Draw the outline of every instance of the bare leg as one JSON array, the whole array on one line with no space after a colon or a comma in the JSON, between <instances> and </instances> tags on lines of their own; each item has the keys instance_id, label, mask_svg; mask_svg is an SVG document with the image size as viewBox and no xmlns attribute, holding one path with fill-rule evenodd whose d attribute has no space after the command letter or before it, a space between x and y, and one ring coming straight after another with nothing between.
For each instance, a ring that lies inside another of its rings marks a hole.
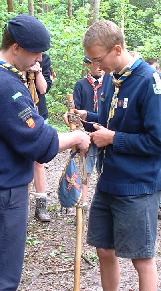
<instances>
[{"instance_id":1,"label":"bare leg","mask_svg":"<svg viewBox=\"0 0 161 291\"><path fill-rule=\"evenodd\" d=\"M157 279L158 281L157 269L156 265L155 258L151 258L153 259L138 259L132 260L133 264L135 268L138 273L139 279L139 291L157 291Z\"/></svg>"},{"instance_id":2,"label":"bare leg","mask_svg":"<svg viewBox=\"0 0 161 291\"><path fill-rule=\"evenodd\" d=\"M40 163L35 162L34 167L34 181L35 189L37 193L46 193L46 182L45 173L45 169L43 164L38 164Z\"/></svg>"},{"instance_id":3,"label":"bare leg","mask_svg":"<svg viewBox=\"0 0 161 291\"><path fill-rule=\"evenodd\" d=\"M34 167L34 182L36 193L36 204L35 215L37 218L38 219L43 222L50 222L50 216L47 210L47 200L46 185L45 168L43 164L38 164L40 163L35 162Z\"/></svg>"},{"instance_id":4,"label":"bare leg","mask_svg":"<svg viewBox=\"0 0 161 291\"><path fill-rule=\"evenodd\" d=\"M103 290L104 291L117 291L119 290L120 276L120 269L118 259L115 254L115 251L111 249L97 249L100 265L101 279Z\"/></svg>"}]
</instances>

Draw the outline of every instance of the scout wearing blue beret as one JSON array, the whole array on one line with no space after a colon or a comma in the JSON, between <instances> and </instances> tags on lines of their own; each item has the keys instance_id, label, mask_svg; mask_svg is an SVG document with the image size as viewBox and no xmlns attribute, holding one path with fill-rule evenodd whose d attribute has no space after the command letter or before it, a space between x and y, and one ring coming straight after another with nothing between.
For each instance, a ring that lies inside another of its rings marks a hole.
<instances>
[{"instance_id":1,"label":"scout wearing blue beret","mask_svg":"<svg viewBox=\"0 0 161 291\"><path fill-rule=\"evenodd\" d=\"M58 135L57 131L52 127L44 123L44 119L37 112L34 106L31 95L25 83L27 81L21 71L26 71L37 62L42 62L42 52L50 48L50 37L49 33L43 24L33 16L22 14L10 20L4 31L0 54L0 125L1 129L0 138L0 236L0 291L16 291L20 280L22 269L24 254L26 235L26 230L28 211L28 184L33 180L33 165L34 161L41 163L50 161L58 152L76 145L81 149L87 150L90 141L88 135L78 130L72 133Z\"/></svg>"},{"instance_id":2,"label":"scout wearing blue beret","mask_svg":"<svg viewBox=\"0 0 161 291\"><path fill-rule=\"evenodd\" d=\"M14 39L20 46L28 51L33 52L42 52L47 51L50 47L50 35L49 33L44 26L39 20L32 16L30 16L26 14L21 14L23 15L19 15L8 22L8 31L10 32Z\"/></svg>"}]
</instances>

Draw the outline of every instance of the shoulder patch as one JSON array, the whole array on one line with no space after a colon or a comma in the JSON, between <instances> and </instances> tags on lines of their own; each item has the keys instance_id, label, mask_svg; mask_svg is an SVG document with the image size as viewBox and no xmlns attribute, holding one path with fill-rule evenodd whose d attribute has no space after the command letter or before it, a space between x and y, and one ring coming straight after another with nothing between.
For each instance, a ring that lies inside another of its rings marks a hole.
<instances>
[{"instance_id":1,"label":"shoulder patch","mask_svg":"<svg viewBox=\"0 0 161 291\"><path fill-rule=\"evenodd\" d=\"M30 118L26 120L26 124L27 124L29 128L35 128L35 122L33 118L31 116Z\"/></svg>"},{"instance_id":2,"label":"shoulder patch","mask_svg":"<svg viewBox=\"0 0 161 291\"><path fill-rule=\"evenodd\" d=\"M20 92L15 93L13 96L10 97L15 100L21 96L22 96L22 93Z\"/></svg>"}]
</instances>

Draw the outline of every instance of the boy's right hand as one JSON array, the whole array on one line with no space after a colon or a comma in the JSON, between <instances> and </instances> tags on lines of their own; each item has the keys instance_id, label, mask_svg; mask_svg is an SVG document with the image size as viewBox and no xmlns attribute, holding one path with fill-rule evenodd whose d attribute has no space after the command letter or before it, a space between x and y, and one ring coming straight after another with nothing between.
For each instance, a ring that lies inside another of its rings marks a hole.
<instances>
[{"instance_id":1,"label":"boy's right hand","mask_svg":"<svg viewBox=\"0 0 161 291\"><path fill-rule=\"evenodd\" d=\"M77 115L79 115L80 119L85 120L86 120L87 115L87 111L85 110L80 110L74 109L74 113ZM66 125L70 126L69 119L69 117L70 113L68 112L67 111L64 115L64 121L66 124Z\"/></svg>"},{"instance_id":2,"label":"boy's right hand","mask_svg":"<svg viewBox=\"0 0 161 291\"><path fill-rule=\"evenodd\" d=\"M86 110L82 110L74 109L74 113L79 115L81 119L85 121L87 117L87 111Z\"/></svg>"},{"instance_id":3,"label":"boy's right hand","mask_svg":"<svg viewBox=\"0 0 161 291\"><path fill-rule=\"evenodd\" d=\"M77 136L78 136L76 140L77 142L76 146L80 149L80 151L84 153L87 152L91 142L90 140L90 136L86 133L85 132L80 130L75 130L77 131L73 131L73 135L75 132Z\"/></svg>"}]
</instances>

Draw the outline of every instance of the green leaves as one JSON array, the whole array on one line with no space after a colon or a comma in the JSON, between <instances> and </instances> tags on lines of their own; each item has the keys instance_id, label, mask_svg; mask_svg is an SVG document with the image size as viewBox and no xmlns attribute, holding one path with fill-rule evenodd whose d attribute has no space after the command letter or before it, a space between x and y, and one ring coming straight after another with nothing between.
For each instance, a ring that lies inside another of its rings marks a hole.
<instances>
[{"instance_id":1,"label":"green leaves","mask_svg":"<svg viewBox=\"0 0 161 291\"><path fill-rule=\"evenodd\" d=\"M151 1L136 0L135 1L123 0L111 0L107 1L103 0L101 2L101 14L105 19L109 19L115 21L120 27L123 19L124 21L124 29L126 38L126 42L130 50L140 51L143 57L152 57L159 58L161 49L161 6L161 0L157 1L152 1L154 2L149 5L146 4Z\"/></svg>"},{"instance_id":2,"label":"green leaves","mask_svg":"<svg viewBox=\"0 0 161 291\"><path fill-rule=\"evenodd\" d=\"M52 113L52 100L57 101L62 104L66 99L66 95L73 92L74 85L77 80L81 78L83 68L82 66L84 53L82 43L83 37L88 25L88 21L90 13L89 8L90 8L89 1L85 0L73 0L73 17L69 18L67 15L67 0L44 0L41 13L40 7L41 1L35 0L35 16L39 18L45 25L51 33L51 48L49 52L52 61L53 69L56 71L57 79L48 97L49 108ZM128 49L139 51L145 57L160 57L161 45L161 0L155 0L152 2L143 0L102 0L101 3L100 12L101 18L109 19L114 21L119 25L124 27ZM15 9L14 13L7 13L7 6L4 0L0 2L0 26L1 28L0 39L2 35L2 29L8 19L20 13L28 13L28 0L23 0L21 4L15 0L14 5ZM48 9L44 8L48 5ZM147 5L148 2L152 5Z\"/></svg>"},{"instance_id":3,"label":"green leaves","mask_svg":"<svg viewBox=\"0 0 161 291\"><path fill-rule=\"evenodd\" d=\"M87 27L87 19L85 16L86 13L84 9L80 9L79 13L74 17L70 19L64 15L59 16L59 20L53 13L41 17L42 20L46 22L47 26L50 24L50 29L52 36L52 47L50 50L50 55L52 60L52 64L55 71L56 71L57 77L56 85L53 87L52 92L55 96L55 100L59 101L65 101L67 93L72 93L76 81L81 78L82 67L83 55L82 39Z\"/></svg>"}]
</instances>

